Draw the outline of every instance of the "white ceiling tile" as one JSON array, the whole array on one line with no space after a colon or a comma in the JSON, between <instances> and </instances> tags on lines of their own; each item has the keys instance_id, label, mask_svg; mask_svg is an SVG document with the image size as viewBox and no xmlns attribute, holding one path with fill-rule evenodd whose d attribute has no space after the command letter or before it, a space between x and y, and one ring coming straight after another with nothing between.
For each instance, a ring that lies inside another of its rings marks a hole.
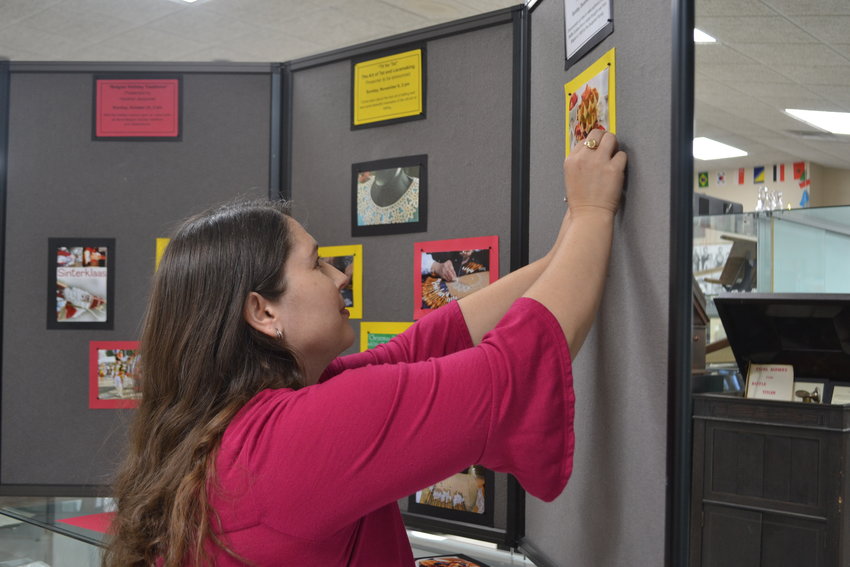
<instances>
[{"instance_id":1,"label":"white ceiling tile","mask_svg":"<svg viewBox=\"0 0 850 567\"><path fill-rule=\"evenodd\" d=\"M204 9L203 6L197 6L198 10L185 10L154 21L149 24L149 28L175 35L179 35L187 39L207 44L214 44L228 41L234 38L260 32L260 28L248 23Z\"/></svg>"},{"instance_id":2,"label":"white ceiling tile","mask_svg":"<svg viewBox=\"0 0 850 567\"><path fill-rule=\"evenodd\" d=\"M132 61L167 61L180 60L184 53L195 52L206 46L195 41L185 39L180 36L142 27L130 30L118 36L104 40L99 44L106 50L113 49L123 51L128 51L135 54Z\"/></svg>"},{"instance_id":3,"label":"white ceiling tile","mask_svg":"<svg viewBox=\"0 0 850 567\"><path fill-rule=\"evenodd\" d=\"M712 64L701 64L699 68L700 72L719 81L728 82L733 82L741 80L763 83L774 83L778 84L789 83L793 83L793 80L788 76L759 64L747 64L729 65L710 63Z\"/></svg>"},{"instance_id":4,"label":"white ceiling tile","mask_svg":"<svg viewBox=\"0 0 850 567\"><path fill-rule=\"evenodd\" d=\"M296 37L290 34L279 33L269 30L265 30L260 33L253 34L248 37L236 38L234 43L239 45L244 52L251 53L261 56L257 61L284 61L308 56L321 51L320 46L313 42Z\"/></svg>"},{"instance_id":5,"label":"white ceiling tile","mask_svg":"<svg viewBox=\"0 0 850 567\"><path fill-rule=\"evenodd\" d=\"M775 11L769 6L763 2L756 0L696 0L695 4L696 16L699 24L699 18L706 16L726 16L734 14L743 16L760 15L775 15Z\"/></svg>"},{"instance_id":6,"label":"white ceiling tile","mask_svg":"<svg viewBox=\"0 0 850 567\"><path fill-rule=\"evenodd\" d=\"M757 61L746 55L743 49L738 50L719 43L717 44L697 44L695 51L695 60L697 69L706 64L717 65L753 64Z\"/></svg>"},{"instance_id":7,"label":"white ceiling tile","mask_svg":"<svg viewBox=\"0 0 850 567\"><path fill-rule=\"evenodd\" d=\"M801 84L818 85L850 86L850 64L839 66L825 66L812 64L807 66L803 65L787 65L782 67L782 70L794 76L796 81Z\"/></svg>"},{"instance_id":8,"label":"white ceiling tile","mask_svg":"<svg viewBox=\"0 0 850 567\"><path fill-rule=\"evenodd\" d=\"M815 38L787 19L779 16L730 16L726 17L705 17L700 20L698 27L721 42L733 45L740 43L813 43L818 42Z\"/></svg>"},{"instance_id":9,"label":"white ceiling tile","mask_svg":"<svg viewBox=\"0 0 850 567\"><path fill-rule=\"evenodd\" d=\"M99 14L132 23L136 26L142 25L159 18L191 8L188 4L182 5L171 0L64 0L62 6L67 9L82 12Z\"/></svg>"},{"instance_id":10,"label":"white ceiling tile","mask_svg":"<svg viewBox=\"0 0 850 567\"><path fill-rule=\"evenodd\" d=\"M66 55L65 60L70 61L130 61L139 60L137 51L125 50L112 44L107 50L101 45L96 43L69 51Z\"/></svg>"},{"instance_id":11,"label":"white ceiling tile","mask_svg":"<svg viewBox=\"0 0 850 567\"><path fill-rule=\"evenodd\" d=\"M847 32L850 28L850 15L843 16L802 16L795 18L802 28L820 40L827 43L850 44L850 33Z\"/></svg>"},{"instance_id":12,"label":"white ceiling tile","mask_svg":"<svg viewBox=\"0 0 850 567\"><path fill-rule=\"evenodd\" d=\"M320 12L327 7L335 6L344 0L313 0L309 1L297 0L210 0L203 5L205 9L250 23L276 29L281 29L282 24Z\"/></svg>"},{"instance_id":13,"label":"white ceiling tile","mask_svg":"<svg viewBox=\"0 0 850 567\"><path fill-rule=\"evenodd\" d=\"M812 91L804 85L798 84L784 84L780 86L772 85L766 85L761 82L741 78L734 86L737 90L748 95L761 99L771 95L774 90L781 90L784 96L794 96L807 97L811 95Z\"/></svg>"},{"instance_id":14,"label":"white ceiling tile","mask_svg":"<svg viewBox=\"0 0 850 567\"><path fill-rule=\"evenodd\" d=\"M19 22L36 14L52 6L59 4L62 0L3 0L0 4L0 29Z\"/></svg>"},{"instance_id":15,"label":"white ceiling tile","mask_svg":"<svg viewBox=\"0 0 850 567\"><path fill-rule=\"evenodd\" d=\"M753 43L749 44L740 44L736 47L741 53L769 66L777 68L788 65L808 65L812 64L823 65L841 65L850 64L850 60L845 57L826 44L792 44L772 43L766 44Z\"/></svg>"},{"instance_id":16,"label":"white ceiling tile","mask_svg":"<svg viewBox=\"0 0 850 567\"><path fill-rule=\"evenodd\" d=\"M819 86L818 91L827 99L841 106L841 110L844 111L850 112L850 89L842 86Z\"/></svg>"},{"instance_id":17,"label":"white ceiling tile","mask_svg":"<svg viewBox=\"0 0 850 567\"><path fill-rule=\"evenodd\" d=\"M38 30L67 38L72 41L79 42L83 45L96 42L107 37L115 35L133 27L130 23L107 16L91 12L82 12L69 9L61 4L44 10L24 20L24 25Z\"/></svg>"},{"instance_id":18,"label":"white ceiling tile","mask_svg":"<svg viewBox=\"0 0 850 567\"><path fill-rule=\"evenodd\" d=\"M413 11L400 8L378 0L360 0L355 4L342 4L332 9L343 18L351 18L355 21L368 21L370 26L374 25L371 18L365 16L366 14L381 13L380 24L386 29L391 29L396 33L422 28L434 24L431 20Z\"/></svg>"},{"instance_id":19,"label":"white ceiling tile","mask_svg":"<svg viewBox=\"0 0 850 567\"><path fill-rule=\"evenodd\" d=\"M471 7L455 2L445 2L437 0L383 0L383 3L387 4L416 15L425 20L446 21L450 21L467 17L475 13Z\"/></svg>"},{"instance_id":20,"label":"white ceiling tile","mask_svg":"<svg viewBox=\"0 0 850 567\"><path fill-rule=\"evenodd\" d=\"M850 3L845 0L762 0L763 2L782 14L792 16L819 15L850 15ZM697 4L701 3L705 0L698 0Z\"/></svg>"},{"instance_id":21,"label":"white ceiling tile","mask_svg":"<svg viewBox=\"0 0 850 567\"><path fill-rule=\"evenodd\" d=\"M37 54L45 60L63 60L58 54L63 54L76 47L79 43L66 37L36 29L23 24L19 24L3 30L2 35L2 42L12 48Z\"/></svg>"}]
</instances>

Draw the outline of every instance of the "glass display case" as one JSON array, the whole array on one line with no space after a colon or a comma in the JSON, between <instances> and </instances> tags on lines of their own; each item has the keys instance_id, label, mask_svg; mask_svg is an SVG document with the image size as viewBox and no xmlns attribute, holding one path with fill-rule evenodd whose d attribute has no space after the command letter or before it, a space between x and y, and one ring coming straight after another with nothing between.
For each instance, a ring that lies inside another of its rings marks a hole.
<instances>
[{"instance_id":1,"label":"glass display case","mask_svg":"<svg viewBox=\"0 0 850 567\"><path fill-rule=\"evenodd\" d=\"M114 504L111 498L81 497L0 497L0 567L99 567L106 530ZM409 536L415 557L457 554L465 555L492 567L534 567L533 563L520 554L497 549L496 545L450 536L410 531Z\"/></svg>"}]
</instances>

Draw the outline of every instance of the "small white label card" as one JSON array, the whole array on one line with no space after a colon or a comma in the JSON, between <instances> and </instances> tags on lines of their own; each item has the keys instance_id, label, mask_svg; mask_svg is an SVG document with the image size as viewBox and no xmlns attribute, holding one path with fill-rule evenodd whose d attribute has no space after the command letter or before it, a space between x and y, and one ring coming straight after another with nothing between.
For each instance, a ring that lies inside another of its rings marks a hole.
<instances>
[{"instance_id":1,"label":"small white label card","mask_svg":"<svg viewBox=\"0 0 850 567\"><path fill-rule=\"evenodd\" d=\"M746 397L756 399L767 399L783 401L792 401L794 397L794 374L792 365L776 364L751 364L748 370Z\"/></svg>"},{"instance_id":2,"label":"small white label card","mask_svg":"<svg viewBox=\"0 0 850 567\"><path fill-rule=\"evenodd\" d=\"M841 405L850 403L850 387L846 386L834 386L832 396L830 403L837 405Z\"/></svg>"}]
</instances>

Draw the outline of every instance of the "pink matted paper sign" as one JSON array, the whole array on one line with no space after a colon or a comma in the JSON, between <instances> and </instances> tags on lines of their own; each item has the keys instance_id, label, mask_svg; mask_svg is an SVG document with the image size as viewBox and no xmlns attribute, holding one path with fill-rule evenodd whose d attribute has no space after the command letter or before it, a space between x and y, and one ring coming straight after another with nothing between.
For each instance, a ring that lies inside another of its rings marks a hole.
<instances>
[{"instance_id":1,"label":"pink matted paper sign","mask_svg":"<svg viewBox=\"0 0 850 567\"><path fill-rule=\"evenodd\" d=\"M97 78L96 83L95 114L95 138L167 138L177 139L180 135L180 79L115 79Z\"/></svg>"}]
</instances>

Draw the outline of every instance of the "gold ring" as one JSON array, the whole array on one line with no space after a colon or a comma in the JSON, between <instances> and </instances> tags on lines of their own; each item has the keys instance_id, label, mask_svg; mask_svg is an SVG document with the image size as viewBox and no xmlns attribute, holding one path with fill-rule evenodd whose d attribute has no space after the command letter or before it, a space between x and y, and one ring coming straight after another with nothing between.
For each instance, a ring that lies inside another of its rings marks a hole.
<instances>
[{"instance_id":1,"label":"gold ring","mask_svg":"<svg viewBox=\"0 0 850 567\"><path fill-rule=\"evenodd\" d=\"M586 139L583 143L588 149L593 150L597 149L597 148L599 144L597 140L596 139L588 138L590 139Z\"/></svg>"}]
</instances>

